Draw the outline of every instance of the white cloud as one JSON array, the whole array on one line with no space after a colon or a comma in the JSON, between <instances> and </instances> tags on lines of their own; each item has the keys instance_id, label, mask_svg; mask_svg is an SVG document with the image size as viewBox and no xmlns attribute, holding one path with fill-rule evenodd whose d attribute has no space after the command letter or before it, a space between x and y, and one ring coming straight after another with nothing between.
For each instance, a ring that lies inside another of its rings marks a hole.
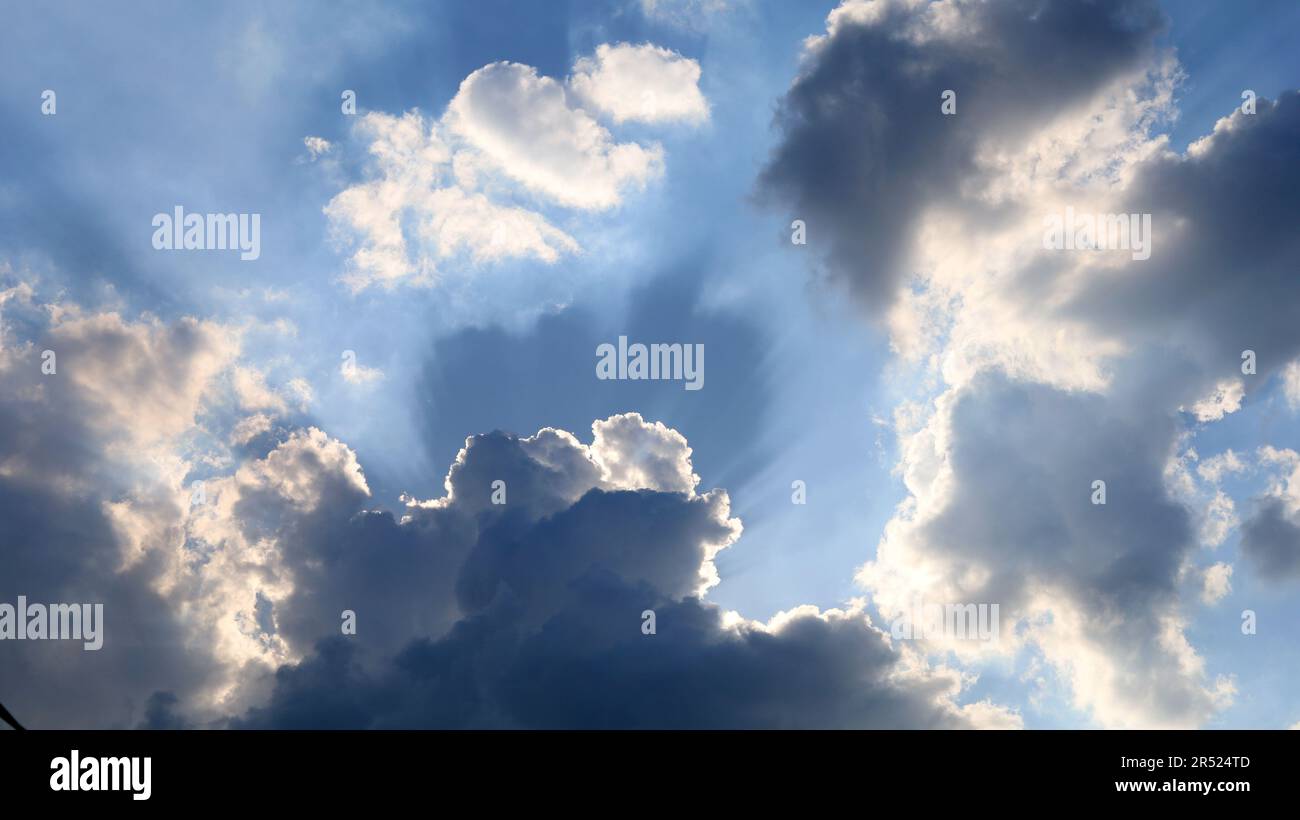
<instances>
[{"instance_id":1,"label":"white cloud","mask_svg":"<svg viewBox=\"0 0 1300 820\"><path fill-rule=\"evenodd\" d=\"M265 413L256 413L240 420L235 426L231 435L231 442L237 444L246 444L257 436L269 431L272 426L273 417Z\"/></svg>"},{"instance_id":2,"label":"white cloud","mask_svg":"<svg viewBox=\"0 0 1300 820\"><path fill-rule=\"evenodd\" d=\"M366 384L378 381L385 376L381 369L368 367L352 362L344 361L340 367L340 373L348 383L356 385Z\"/></svg>"},{"instance_id":3,"label":"white cloud","mask_svg":"<svg viewBox=\"0 0 1300 820\"><path fill-rule=\"evenodd\" d=\"M1233 566L1221 562L1208 567L1203 575L1202 601L1209 604L1219 601L1231 591L1231 579L1233 572Z\"/></svg>"},{"instance_id":4,"label":"white cloud","mask_svg":"<svg viewBox=\"0 0 1300 820\"><path fill-rule=\"evenodd\" d=\"M232 379L235 392L241 408L247 410L270 410L276 412L283 412L287 409L284 399L266 384L264 374L258 369L246 365L234 368Z\"/></svg>"},{"instance_id":5,"label":"white cloud","mask_svg":"<svg viewBox=\"0 0 1300 820\"><path fill-rule=\"evenodd\" d=\"M1198 421L1220 421L1224 416L1239 410L1245 394L1244 386L1240 379L1233 378L1220 381L1214 387L1210 394L1193 404L1191 409Z\"/></svg>"},{"instance_id":6,"label":"white cloud","mask_svg":"<svg viewBox=\"0 0 1300 820\"><path fill-rule=\"evenodd\" d=\"M646 147L634 142L620 143L586 111L572 106L563 86L551 78L539 76L533 67L503 62L490 64L472 73L463 81L443 120L451 131L491 161L495 167L530 190L571 208L605 210L620 203L624 188L639 189L662 172L663 150L657 145Z\"/></svg>"},{"instance_id":7,"label":"white cloud","mask_svg":"<svg viewBox=\"0 0 1300 820\"><path fill-rule=\"evenodd\" d=\"M286 386L288 391L298 402L299 408L302 412L306 412L314 398L314 393L309 382L305 379L301 377L295 377L290 379Z\"/></svg>"},{"instance_id":8,"label":"white cloud","mask_svg":"<svg viewBox=\"0 0 1300 820\"><path fill-rule=\"evenodd\" d=\"M489 262L515 257L534 256L544 262L555 263L562 254L578 253L581 249L574 239L548 222L539 213L519 207L496 205L481 193L468 193L457 186L434 191L429 197L429 218L422 230L423 234L435 243L440 258L451 257L460 249L468 251L475 262Z\"/></svg>"},{"instance_id":9,"label":"white cloud","mask_svg":"<svg viewBox=\"0 0 1300 820\"><path fill-rule=\"evenodd\" d=\"M1300 409L1300 360L1289 362L1282 372L1282 379L1284 395L1290 408L1294 410Z\"/></svg>"},{"instance_id":10,"label":"white cloud","mask_svg":"<svg viewBox=\"0 0 1300 820\"><path fill-rule=\"evenodd\" d=\"M693 494L700 478L692 472L691 451L684 436L659 422L646 423L639 413L627 413L593 423L593 442L590 449L590 458L601 468L604 483L619 489L646 489Z\"/></svg>"},{"instance_id":11,"label":"white cloud","mask_svg":"<svg viewBox=\"0 0 1300 820\"><path fill-rule=\"evenodd\" d=\"M88 420L102 429L126 436L135 446L162 441L178 434L193 424L202 398L214 377L231 364L239 349L239 332L213 322L184 319L168 325L150 317L132 323L116 313L85 313L74 307L60 307L50 330L51 346L62 362L59 372L73 382L82 401L87 402Z\"/></svg>"},{"instance_id":12,"label":"white cloud","mask_svg":"<svg viewBox=\"0 0 1300 820\"><path fill-rule=\"evenodd\" d=\"M569 79L569 87L582 104L608 116L616 123L627 121L660 122L682 121L696 125L709 117L708 105L698 86L701 71L698 62L652 44L635 45L620 43L615 45L603 44L598 47L594 56L577 59Z\"/></svg>"},{"instance_id":13,"label":"white cloud","mask_svg":"<svg viewBox=\"0 0 1300 820\"><path fill-rule=\"evenodd\" d=\"M1221 454L1202 460L1197 467L1197 473L1204 479L1214 484L1220 483L1225 476L1244 472L1248 467L1236 452L1231 449L1227 449Z\"/></svg>"},{"instance_id":14,"label":"white cloud","mask_svg":"<svg viewBox=\"0 0 1300 820\"><path fill-rule=\"evenodd\" d=\"M311 159L314 160L331 150L332 146L330 142L323 138L315 136L306 136L303 141L305 146L308 150Z\"/></svg>"},{"instance_id":15,"label":"white cloud","mask_svg":"<svg viewBox=\"0 0 1300 820\"><path fill-rule=\"evenodd\" d=\"M324 209L338 238L356 243L344 281L354 292L372 286L435 285L449 274L472 276L472 269L450 264L463 254L473 266L529 257L548 264L583 250L577 239L553 223L555 208L587 212L607 210L620 205L628 192L640 190L663 173L664 153L661 145L619 141L578 103L579 92L524 65L499 61L478 69L464 80L441 118L429 119L415 109L398 116L374 111L360 118L354 136L366 141L371 162L366 179L339 192ZM694 122L707 115L707 105L698 90L699 64L654 46L600 46L595 60L578 60L571 83L591 95L593 112L628 118L626 97L637 77L657 102L649 120L683 119Z\"/></svg>"}]
</instances>

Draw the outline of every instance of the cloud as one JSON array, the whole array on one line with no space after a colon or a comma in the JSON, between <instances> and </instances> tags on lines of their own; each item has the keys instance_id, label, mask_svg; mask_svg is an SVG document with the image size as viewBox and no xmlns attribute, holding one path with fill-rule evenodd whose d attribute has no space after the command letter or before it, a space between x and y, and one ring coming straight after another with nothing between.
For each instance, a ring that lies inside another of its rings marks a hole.
<instances>
[{"instance_id":1,"label":"cloud","mask_svg":"<svg viewBox=\"0 0 1300 820\"><path fill-rule=\"evenodd\" d=\"M381 369L368 367L346 360L340 367L340 373L348 383L356 385L366 384L378 381L384 378L384 374Z\"/></svg>"},{"instance_id":2,"label":"cloud","mask_svg":"<svg viewBox=\"0 0 1300 820\"><path fill-rule=\"evenodd\" d=\"M673 429L629 413L594 422L590 444L549 427L528 438L495 432L469 438L447 474L445 496L409 503L402 516L370 509L370 488L353 449L314 426L277 433L268 414L241 414L263 384L239 356L237 332L193 319L170 324L34 303L30 287L3 291L4 310L2 430L0 595L104 603L107 633L103 650L91 654L54 642L3 642L0 687L8 704L32 726L810 726L1019 726L1019 716L991 703L958 704L967 676L926 663L873 626L859 601L836 611L802 607L763 624L723 611L700 596L719 581L713 558L742 534L724 490L699 491L686 439ZM56 375L41 374L39 351L53 339L66 354ZM222 440L264 445L233 466ZM357 613L357 635L339 635L343 610ZM127 397L157 398L158 405L129 413ZM208 472L196 497L189 479L200 466ZM646 609L656 612L655 634L641 631ZM495 481L503 481L504 504L494 503Z\"/></svg>"},{"instance_id":3,"label":"cloud","mask_svg":"<svg viewBox=\"0 0 1300 820\"><path fill-rule=\"evenodd\" d=\"M4 300L0 368L0 526L0 597L12 601L20 593L34 602L99 603L104 607L104 645L97 653L63 642L0 641L0 687L8 706L34 727L124 726L154 686L194 697L214 670L212 658L189 647L203 644L203 625L192 623L168 592L166 579L181 556L189 440L210 394L218 389L240 353L238 332L216 323L185 318L168 324L147 316L135 321L113 312L85 311L71 304L38 304L31 286L11 289ZM42 371L43 349L57 353L55 372Z\"/></svg>"},{"instance_id":4,"label":"cloud","mask_svg":"<svg viewBox=\"0 0 1300 820\"><path fill-rule=\"evenodd\" d=\"M571 107L563 85L539 74L532 67L511 63L494 63L469 74L449 105L444 120L452 133L466 141L497 169L533 191L568 207L592 210L609 209L620 202L623 188L639 188L662 172L662 149L656 145L645 147L635 142L615 143L610 133L583 109Z\"/></svg>"},{"instance_id":5,"label":"cloud","mask_svg":"<svg viewBox=\"0 0 1300 820\"><path fill-rule=\"evenodd\" d=\"M866 309L877 316L891 308L913 267L917 230L931 208L956 209L980 215L968 229L996 223L1004 214L1004 204L984 192L1007 175L1000 160L1034 150L1032 138L1121 79L1146 71L1161 18L1155 2L1042 3L1024 0L1003 3L959 2L926 4L889 0L849 0L828 15L828 33L808 40L800 71L779 106L775 121L781 138L759 180L760 195L808 225L808 248L824 260L830 278L845 285ZM941 94L956 91L957 114L946 117L941 110Z\"/></svg>"},{"instance_id":6,"label":"cloud","mask_svg":"<svg viewBox=\"0 0 1300 820\"><path fill-rule=\"evenodd\" d=\"M399 284L431 284L437 280L438 262L467 247L477 260L532 256L551 263L562 253L579 251L577 243L539 214L519 207L496 205L480 193L469 194L450 181L451 151L419 113L410 111L400 117L374 112L364 115L357 127L374 161L373 178L343 190L324 207L336 233L357 238L360 246L350 259L351 269L343 279L354 291L373 286L393 287Z\"/></svg>"},{"instance_id":7,"label":"cloud","mask_svg":"<svg viewBox=\"0 0 1300 820\"><path fill-rule=\"evenodd\" d=\"M1300 408L1300 361L1291 361L1284 369L1282 374L1284 395L1290 408L1294 410Z\"/></svg>"},{"instance_id":8,"label":"cloud","mask_svg":"<svg viewBox=\"0 0 1300 820\"><path fill-rule=\"evenodd\" d=\"M698 124L709 117L708 105L698 86L701 70L697 61L683 57L672 51L649 44L635 45L620 43L615 45L603 44L597 47L594 57L584 57L576 61L568 81L572 93L585 105L608 116L616 123L628 121L660 122L681 121Z\"/></svg>"},{"instance_id":9,"label":"cloud","mask_svg":"<svg viewBox=\"0 0 1300 820\"><path fill-rule=\"evenodd\" d=\"M328 140L317 136L306 136L303 141L305 146L308 150L311 160L315 160L321 156L329 152L333 146Z\"/></svg>"},{"instance_id":10,"label":"cloud","mask_svg":"<svg viewBox=\"0 0 1300 820\"><path fill-rule=\"evenodd\" d=\"M1223 563L1216 563L1207 569L1203 575L1203 582L1202 601L1208 604L1217 602L1231 592L1231 577L1233 573L1233 566Z\"/></svg>"},{"instance_id":11,"label":"cloud","mask_svg":"<svg viewBox=\"0 0 1300 820\"><path fill-rule=\"evenodd\" d=\"M1261 577L1272 583L1292 581L1300 577L1300 455L1293 450L1266 446L1258 449L1256 462L1269 477L1269 484L1261 495L1254 500L1250 514L1242 527L1241 552Z\"/></svg>"},{"instance_id":12,"label":"cloud","mask_svg":"<svg viewBox=\"0 0 1300 820\"><path fill-rule=\"evenodd\" d=\"M258 436L271 430L273 420L270 415L263 413L256 413L241 420L235 427L232 433L232 442L238 444L246 444Z\"/></svg>"},{"instance_id":13,"label":"cloud","mask_svg":"<svg viewBox=\"0 0 1300 820\"><path fill-rule=\"evenodd\" d=\"M1242 550L1247 559L1253 561L1261 576L1274 580L1293 580L1300 577L1300 517L1288 513L1281 499L1270 498L1262 501L1256 511L1244 524L1242 530Z\"/></svg>"},{"instance_id":14,"label":"cloud","mask_svg":"<svg viewBox=\"0 0 1300 820\"><path fill-rule=\"evenodd\" d=\"M233 375L234 388L241 408L247 410L269 410L277 412L283 412L288 408L283 398L266 385L264 373L254 368L245 366L235 368Z\"/></svg>"},{"instance_id":15,"label":"cloud","mask_svg":"<svg viewBox=\"0 0 1300 820\"><path fill-rule=\"evenodd\" d=\"M322 642L316 654L302 665L281 669L270 703L232 725L243 728L497 727L502 728L1019 728L1019 717L983 702L957 708L950 700L961 684L955 673L918 673L899 662L878 632L863 623L861 612L843 611L800 615L775 632L756 626L727 628L719 611L694 599L665 601L650 590L628 588L605 574L573 580L570 609L555 613L544 629L516 639L508 612L484 613L441 641L416 643L378 672L367 672L355 662L356 648L341 637ZM657 606L660 633L641 636L633 607Z\"/></svg>"},{"instance_id":16,"label":"cloud","mask_svg":"<svg viewBox=\"0 0 1300 820\"><path fill-rule=\"evenodd\" d=\"M1003 644L985 650L1009 653L1028 646L1042 653L1069 685L1076 706L1107 726L1196 726L1224 704L1229 682L1207 679L1203 661L1183 639L1178 582L1195 546L1193 517L1167 490L1164 476L1172 424L1158 415L1108 415L1105 398L1012 381L992 372L945 396L924 430L909 437L902 476L914 496L888 525L877 554L858 574L887 618L904 611L910 601L1000 604ZM1093 480L1106 481L1107 504L1092 504ZM962 652L963 644L939 641L936 647Z\"/></svg>"},{"instance_id":17,"label":"cloud","mask_svg":"<svg viewBox=\"0 0 1300 820\"><path fill-rule=\"evenodd\" d=\"M786 727L1019 726L1019 716L985 702L958 706L962 676L919 662L871 625L860 604L823 613L809 606L764 624L749 622L703 601L697 594L714 577L711 557L740 536L724 492L696 493L684 439L676 432L629 414L594 423L592 445L583 445L568 433L546 429L527 439L493 433L468 439L448 476L446 497L413 504L401 522L383 514L346 516L331 505L283 550L297 567L320 567L309 575L296 570L295 594L282 605L292 616L278 621L296 646L316 641L302 662L280 667L269 701L232 722L237 727ZM357 638L330 637L344 604L357 610ZM492 476L506 483L507 504L491 504ZM641 631L645 610L655 612L655 634ZM423 595L395 594L393 584L423 590Z\"/></svg>"},{"instance_id":18,"label":"cloud","mask_svg":"<svg viewBox=\"0 0 1300 820\"><path fill-rule=\"evenodd\" d=\"M372 286L433 285L448 276L446 261L464 258L476 265L531 258L550 265L583 249L577 240L553 223L556 208L587 214L620 206L628 192L640 190L663 174L664 150L659 144L617 140L592 114L607 115L619 122L633 117L627 97L634 82L656 102L637 116L652 123L679 120L696 123L707 115L707 104L698 90L699 64L656 46L600 45L595 59L579 58L568 84L540 75L534 67L508 62L491 63L467 75L440 119L428 119L416 109L399 116L373 111L361 117L353 136L365 142L371 163L365 179L340 192L324 208L338 239L356 244L344 282L355 291ZM459 276L473 275L458 266Z\"/></svg>"},{"instance_id":19,"label":"cloud","mask_svg":"<svg viewBox=\"0 0 1300 820\"><path fill-rule=\"evenodd\" d=\"M1232 498L1192 477L1187 452L1195 423L1211 424L1245 407L1270 376L1299 353L1300 335L1284 306L1295 302L1296 239L1282 227L1300 217L1291 189L1300 170L1291 149L1300 133L1300 95L1289 92L1249 116L1236 111L1182 156L1151 129L1173 114L1172 93L1182 73L1153 42L1163 23L1154 2L964 3L847 2L830 14L826 34L809 40L803 64L777 115L781 140L759 182L759 193L808 223L809 248L890 332L900 378L922 385L916 411L899 416L900 472L910 492L858 577L887 618L913 600L998 603L1015 639L998 648L934 642L931 651L952 650L973 666L1022 649L1042 657L1066 684L1076 708L1105 726L1199 726L1232 700L1232 676L1213 673L1183 634L1191 607L1227 593L1227 564L1199 567L1195 546L1220 544L1236 523ZM1066 253L1043 250L1042 219L1069 206L1080 212L1152 214L1154 243L1150 260L1110 252ZM1241 373L1241 352L1260 353L1259 377ZM1090 504L1091 481L1108 484L1107 505ZM956 115L941 114L940 93L956 90ZM1215 480L1231 464L1214 462Z\"/></svg>"}]
</instances>

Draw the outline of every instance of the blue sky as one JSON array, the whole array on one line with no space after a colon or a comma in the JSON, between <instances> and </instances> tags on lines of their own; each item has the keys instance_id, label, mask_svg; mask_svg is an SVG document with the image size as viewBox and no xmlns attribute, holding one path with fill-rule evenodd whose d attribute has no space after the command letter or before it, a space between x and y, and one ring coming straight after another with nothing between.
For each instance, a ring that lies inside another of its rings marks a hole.
<instances>
[{"instance_id":1,"label":"blue sky","mask_svg":"<svg viewBox=\"0 0 1300 820\"><path fill-rule=\"evenodd\" d=\"M354 452L370 494L359 507L404 515L404 498L435 499L466 438L499 431L526 437L551 426L590 442L592 422L632 411L682 434L702 492L722 487L745 532L714 560L720 579L704 600L758 622L807 604L826 611L860 596L877 625L890 621L876 601L912 558L857 577L913 490L905 481L917 441L896 414L915 403L921 424L982 383L944 370L945 344L982 320L960 314L919 359L901 354L907 324L825 255L830 229L798 208L787 187L762 182L793 163L794 130L779 115L798 102L795 78L822 66L804 39L824 34L835 3L617 2L478 3L135 5L115 9L52 3L7 14L10 46L0 57L0 113L7 133L0 159L0 266L7 284L31 282L36 304L118 312L129 321L175 323L189 316L242 330L234 367L255 371L275 398L267 433L232 445L228 430L259 407L255 399L205 399L168 446L185 461L179 482L232 480L241 464L260 462L299 430L315 427ZM562 82L603 44L647 44L697 64L707 119L601 120L617 142L662 147L662 172L620 188L615 207L583 209L500 179L484 187L499 203L535 213L583 247L552 262L522 253L484 262L463 252L438 259L439 282L351 289L345 281L362 233L326 211L337 195L378 179L362 118L415 113L427 133L477 69L506 60ZM1180 551L1188 567L1232 564L1231 591L1204 605L1189 574L1161 581L1151 623L1166 623L1166 596L1176 586L1186 637L1205 664L1196 695L1176 693L1150 713L1155 724L1268 727L1300 722L1290 680L1300 673L1297 582L1277 584L1249 568L1236 526L1217 547ZM1270 101L1296 87L1300 64L1294 45L1300 9L1288 2L1229 3L1161 2L1168 26L1150 37L1149 66L1173 49L1181 76L1153 127L1128 124L1147 141L1164 132L1179 155L1240 105L1242 88ZM1070 646L1059 633L1001 657L973 657L933 647L930 658L979 676L952 699L956 709L986 700L1016 714L1028 728L1134 725L1146 699L1161 700L1166 672L1115 686L1154 690L1130 703L1069 671ZM1300 449L1300 432L1274 356L1238 410L1211 422L1180 416L1201 461L1227 450ZM150 218L180 203L189 211L261 214L262 256L246 263L233 254L160 252L150 245ZM701 343L707 351L706 386L593 379L594 348L621 335L645 341ZM1222 485L1244 521L1278 476L1254 466L1226 476ZM170 689L193 688L193 722L218 720L213 691L232 692L187 670ZM261 662L317 664L310 640L297 647L286 630L256 640L289 646ZM1074 396L1091 361L1055 359L1059 377L1037 377ZM1108 639L1089 646L1119 669L1144 658L1144 644L1120 649ZM1235 678L1235 697L1215 707L1184 705L1214 691L1218 677ZM907 556L948 555L915 533L898 541ZM150 693L123 682L133 706L117 722L137 723ZM1017 108L1000 121L1048 131L1061 121L1036 120ZM105 502L143 505L144 490L105 490ZM229 700L241 712L262 707L265 686ZM374 378L348 380L339 369L345 350ZM307 583L284 569L258 596ZM910 171L882 163L882 197ZM790 244L790 221L809 219L809 245ZM1118 400L1104 413L1136 423L1147 417ZM937 252L897 276L953 264ZM1003 346L985 366L1010 370L1018 357ZM1259 634L1241 636L1242 609L1258 611ZM12 328L40 327L35 310L4 319ZM57 91L57 115L39 115L43 89ZM344 88L356 91L357 117L339 110ZM5 686L31 687L39 675L35 666ZM795 480L807 482L807 504L790 503ZM1159 341L1124 339L1129 351L1157 349ZM1026 584L1006 600L1031 600L1037 588ZM953 303L977 304L983 291L966 290ZM327 140L330 149L314 156L307 137ZM1122 59L1098 45L1098 66ZM1105 327L1083 309L1069 320ZM251 582L231 593L250 607ZM1099 160L1108 149L1089 144L1082 155ZM1191 520L1206 499L1184 499ZM1152 666L1177 668L1179 651ZM201 537L185 523L187 550ZM1016 568L1009 553L993 574Z\"/></svg>"}]
</instances>

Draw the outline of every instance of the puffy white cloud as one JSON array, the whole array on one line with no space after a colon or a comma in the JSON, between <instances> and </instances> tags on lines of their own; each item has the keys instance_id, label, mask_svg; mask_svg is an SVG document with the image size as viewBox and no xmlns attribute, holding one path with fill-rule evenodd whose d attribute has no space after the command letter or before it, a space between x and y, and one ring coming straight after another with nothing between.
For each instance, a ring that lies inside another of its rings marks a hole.
<instances>
[{"instance_id":1,"label":"puffy white cloud","mask_svg":"<svg viewBox=\"0 0 1300 820\"><path fill-rule=\"evenodd\" d=\"M1208 567L1203 575L1203 581L1202 600L1208 604L1217 602L1227 595L1231 590L1231 578L1234 570L1231 565L1220 562Z\"/></svg>"},{"instance_id":2,"label":"puffy white cloud","mask_svg":"<svg viewBox=\"0 0 1300 820\"><path fill-rule=\"evenodd\" d=\"M354 136L366 142L371 162L366 178L337 194L324 208L338 238L357 243L343 281L354 290L376 286L435 285L452 271L465 278L473 273L454 263L463 256L475 266L528 257L550 264L583 248L544 211L560 208L584 212L609 210L662 174L665 156L661 145L618 141L592 114L609 114L617 121L628 118L627 85L637 79L657 102L652 115L641 119L699 121L708 109L698 89L699 64L654 46L600 46L595 60L579 59L569 87L522 64L503 62L488 64L467 76L440 118L430 120L415 109L398 116L373 111L360 118Z\"/></svg>"},{"instance_id":3,"label":"puffy white cloud","mask_svg":"<svg viewBox=\"0 0 1300 820\"><path fill-rule=\"evenodd\" d=\"M1191 411L1200 422L1221 420L1225 415L1235 412L1240 409L1245 393L1244 385L1240 379L1233 378L1216 383L1208 396L1199 400L1192 405Z\"/></svg>"},{"instance_id":4,"label":"puffy white cloud","mask_svg":"<svg viewBox=\"0 0 1300 820\"><path fill-rule=\"evenodd\" d=\"M443 117L450 131L482 154L494 167L531 190L568 207L594 210L607 209L620 203L625 188L639 188L662 172L663 152L657 145L646 147L634 142L620 143L585 110L572 106L563 86L555 80L538 75L533 67L504 62L487 65L465 78Z\"/></svg>"},{"instance_id":5,"label":"puffy white cloud","mask_svg":"<svg viewBox=\"0 0 1300 820\"><path fill-rule=\"evenodd\" d=\"M582 104L608 116L616 123L627 121L659 122L680 121L699 123L709 118L708 105L698 86L701 70L698 62L652 44L635 45L621 42L615 45L603 44L598 46L594 56L581 58L576 61L568 81L570 90Z\"/></svg>"}]
</instances>

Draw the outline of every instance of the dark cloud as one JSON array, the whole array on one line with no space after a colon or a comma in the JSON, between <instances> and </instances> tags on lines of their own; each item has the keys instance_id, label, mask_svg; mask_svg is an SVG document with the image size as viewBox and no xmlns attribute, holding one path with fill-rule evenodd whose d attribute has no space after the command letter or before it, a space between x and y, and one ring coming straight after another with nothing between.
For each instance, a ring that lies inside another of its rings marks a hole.
<instances>
[{"instance_id":1,"label":"dark cloud","mask_svg":"<svg viewBox=\"0 0 1300 820\"><path fill-rule=\"evenodd\" d=\"M773 393L764 364L771 352L754 324L740 316L701 305L702 270L721 262L702 251L630 293L627 320L616 323L579 307L540 318L532 332L522 336L497 328L469 328L439 341L423 371L419 388L424 433L433 463L443 463L455 454L465 435L499 429L524 433L537 417L564 429L579 430L595 419L634 409L668 424L690 438L712 441L714 446L694 456L701 473L720 484L740 483L759 468L752 446L761 438L762 415ZM621 333L631 341L703 344L706 354L704 390L685 391L680 383L638 380L594 381L597 345L616 342Z\"/></svg>"},{"instance_id":2,"label":"dark cloud","mask_svg":"<svg viewBox=\"0 0 1300 820\"><path fill-rule=\"evenodd\" d=\"M1038 129L1118 77L1146 66L1152 52L1152 39L1164 23L1156 3L1145 0L1062 1L1016 0L1003 3L950 3L951 18L946 21L927 4L875 3L870 23L841 15L833 32L812 49L775 116L781 139L759 181L759 195L808 224L808 249L824 258L831 277L844 283L873 313L888 308L909 271L905 263L920 216L928 206L960 207L996 220L998 209L985 201L966 200L967 192L980 189L991 172L977 164L977 152L990 138L1011 154ZM957 115L941 114L941 93L950 89L957 93Z\"/></svg>"},{"instance_id":3,"label":"dark cloud","mask_svg":"<svg viewBox=\"0 0 1300 820\"><path fill-rule=\"evenodd\" d=\"M878 559L864 567L863 578L879 595L891 595L890 585L906 579L910 567L922 562L942 583L915 592L932 600L999 603L1003 632L1035 645L1061 670L1073 690L1076 706L1105 726L1196 726L1214 713L1219 685L1207 679L1189 645L1174 639L1180 611L1179 584L1197 545L1191 512L1167 489L1165 472L1179 429L1173 417L1157 408L1116 414L1108 397L1014 380L990 371L962 389L944 420L952 441L945 454L952 475L944 480L947 495L941 508L890 533ZM1094 481L1105 481L1105 504L1093 504Z\"/></svg>"},{"instance_id":4,"label":"dark cloud","mask_svg":"<svg viewBox=\"0 0 1300 820\"><path fill-rule=\"evenodd\" d=\"M1288 514L1284 501L1277 498L1262 499L1253 515L1242 526L1241 548L1245 557L1252 562L1262 577L1275 581L1288 581L1300 578L1300 525L1293 516Z\"/></svg>"},{"instance_id":5,"label":"dark cloud","mask_svg":"<svg viewBox=\"0 0 1300 820\"><path fill-rule=\"evenodd\" d=\"M960 686L952 675L905 668L897 649L859 613L799 613L771 632L752 624L728 628L721 610L696 598L710 554L736 536L723 493L592 487L557 510L553 502L570 487L571 470L589 462L556 458L559 438L544 449L498 433L471 440L452 474L452 504L418 509L400 524L387 517L356 516L332 539L313 526L293 529L286 551L296 565L309 554L323 559L316 575L294 574L300 585L284 607L298 619L314 610L307 602L321 596L319 579L330 578L335 606L353 600L360 626L357 637L325 637L336 630L337 614L322 606L320 638L303 662L280 667L269 702L232 721L236 727L833 727L969 726L1003 716L994 709L964 712L951 701ZM457 619L440 635L415 636L394 650L392 636L413 634L386 606L410 612L437 605L453 576ZM482 474L478 459L489 461L511 492L504 508L481 505L487 486L461 479ZM654 449L625 436L608 440L614 461ZM384 556L391 556L410 580L395 593ZM642 634L642 612L656 613L656 635ZM553 479L549 484L530 479L543 458ZM438 563L423 553L459 556L466 544L463 563ZM459 520L464 532L440 528L446 520ZM338 563L348 552L356 552L355 563ZM663 435L645 426L645 440ZM409 588L424 585L423 601Z\"/></svg>"},{"instance_id":6,"label":"dark cloud","mask_svg":"<svg viewBox=\"0 0 1300 820\"><path fill-rule=\"evenodd\" d=\"M104 604L107 638L99 653L63 642L3 642L0 686L6 705L36 727L351 726L964 726L1017 723L1017 718L987 704L959 707L960 677L907 660L861 612L797 612L772 628L737 620L697 597L717 579L712 557L739 537L724 491L698 492L686 438L631 413L594 424L590 445L551 428L527 438L496 432L470 437L448 473L444 498L412 503L400 515L372 510L364 474L350 449L313 427L278 436L271 451L205 478L207 500L187 508L181 502L185 460L176 459L170 478L158 470L204 408L204 398L237 361L237 346L219 327L189 320L173 325L72 311L2 362L10 390L0 402L5 462L42 465L0 480L0 597ZM59 350L59 373L41 376L37 351L48 343ZM356 613L357 635L340 635L343 610ZM656 635L642 634L643 612L657 615ZM493 481L505 483L506 504L492 503Z\"/></svg>"},{"instance_id":7,"label":"dark cloud","mask_svg":"<svg viewBox=\"0 0 1300 820\"><path fill-rule=\"evenodd\" d=\"M898 305L889 325L895 340L926 355L941 386L927 423L905 429L902 468L913 496L890 524L877 556L859 576L880 600L913 594L1000 603L1070 685L1075 704L1103 725L1195 726L1225 704L1232 684L1212 678L1182 632L1186 616L1180 586L1196 574L1197 514L1175 490L1169 476L1192 414L1204 422L1233 411L1239 381L1251 392L1300 352L1291 306L1297 302L1297 200L1300 94L1260 101L1256 115L1235 114L1184 156L1148 136L1177 74L1153 40L1164 24L1154 2L1033 2L918 4L845 4L831 14L828 34L814 42L776 117L781 140L759 182L759 194L809 224L809 250L874 313ZM1039 219L1070 202L1106 203L1105 208L1153 216L1152 258L1141 262L1043 251L1037 243ZM952 230L923 247L921 227L930 219ZM1242 377L1241 351L1259 354L1259 375ZM1107 481L1107 505L1090 504L1091 482ZM956 90L957 115L941 114L940 94ZM1215 408L1201 404L1217 391L1223 395ZM951 249L970 245L969 262ZM916 274L916 295L903 281Z\"/></svg>"},{"instance_id":8,"label":"dark cloud","mask_svg":"<svg viewBox=\"0 0 1300 820\"><path fill-rule=\"evenodd\" d=\"M1300 165L1295 148L1300 144L1300 92L1290 91L1274 102L1260 98L1253 116L1235 112L1188 155L1163 155L1139 166L1125 198L1128 212L1153 214L1153 244L1151 260L1130 263L1119 270L1090 272L1088 286L1061 308L1062 317L1082 318L1103 332L1140 341L1148 375L1172 404L1194 401L1216 380L1241 377L1241 352L1252 349L1257 355L1257 376L1244 379L1248 394L1264 387L1268 377L1300 353L1300 330L1291 307L1300 301L1300 239L1293 227L1300 222Z\"/></svg>"},{"instance_id":9,"label":"dark cloud","mask_svg":"<svg viewBox=\"0 0 1300 820\"><path fill-rule=\"evenodd\" d=\"M1105 397L1013 381L990 373L962 394L952 416L954 444L950 459L958 489L946 510L926 526L925 538L953 558L982 564L994 570L989 582L971 591L975 598L1019 604L1035 583L1059 585L1083 600L1137 616L1156 599L1171 597L1182 558L1194 545L1190 514L1167 490L1163 474L1177 427L1164 415L1111 415ZM1091 503L1093 480L1106 481L1107 501L1104 506Z\"/></svg>"}]
</instances>

